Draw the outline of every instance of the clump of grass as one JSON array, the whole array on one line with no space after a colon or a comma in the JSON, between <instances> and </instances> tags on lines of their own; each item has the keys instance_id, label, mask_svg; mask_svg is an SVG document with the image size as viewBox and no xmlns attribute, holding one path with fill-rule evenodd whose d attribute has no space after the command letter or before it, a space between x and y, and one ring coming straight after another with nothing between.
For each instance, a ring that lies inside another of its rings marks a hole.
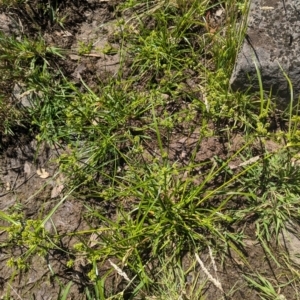
<instances>
[{"instance_id":1,"label":"clump of grass","mask_svg":"<svg viewBox=\"0 0 300 300\"><path fill-rule=\"evenodd\" d=\"M256 290L257 290L261 299L269 300L273 299L280 300L284 300L287 298L282 294L280 292L281 286L278 286L274 287L274 283L273 285L269 280L265 278L261 275L260 274L256 274L256 280L255 280L248 276L245 276L245 278L249 284L250 285Z\"/></svg>"},{"instance_id":2,"label":"clump of grass","mask_svg":"<svg viewBox=\"0 0 300 300\"><path fill-rule=\"evenodd\" d=\"M51 57L57 56L62 57L58 48L46 46L45 42L41 38L33 41L26 38L18 39L6 36L0 32L0 69L2 73L2 79L0 85L3 90L0 103L1 107L0 115L3 117L3 122L0 127L1 133L5 133L13 134L14 127L25 123L27 128L30 123L34 122L24 107L22 107L21 102L14 99L14 89L16 84L24 86L24 93L28 92L32 93L36 97L44 96L49 97L50 82L52 79L49 70ZM36 88L39 87L49 80L46 91ZM42 91L46 93L41 94Z\"/></svg>"},{"instance_id":3,"label":"clump of grass","mask_svg":"<svg viewBox=\"0 0 300 300\"><path fill-rule=\"evenodd\" d=\"M34 72L38 67L47 65L49 56L54 55L62 56L58 48L52 47L46 45L44 39L30 40L25 37L21 39L17 39L14 37L9 37L1 33L0 36L0 52L1 64L0 66L4 73L3 80L8 79L10 80L16 78L20 79L24 76L29 75L28 71Z\"/></svg>"},{"instance_id":4,"label":"clump of grass","mask_svg":"<svg viewBox=\"0 0 300 300\"><path fill-rule=\"evenodd\" d=\"M1 7L7 10L12 10L18 13L21 17L26 23L33 23L30 25L38 29L43 28L47 26L53 26L57 24L63 28L64 28L64 24L68 16L62 14L59 9L65 5L59 1L55 0L39 0L34 3L24 0L18 1L20 0L7 1L9 0L2 0L0 3Z\"/></svg>"}]
</instances>

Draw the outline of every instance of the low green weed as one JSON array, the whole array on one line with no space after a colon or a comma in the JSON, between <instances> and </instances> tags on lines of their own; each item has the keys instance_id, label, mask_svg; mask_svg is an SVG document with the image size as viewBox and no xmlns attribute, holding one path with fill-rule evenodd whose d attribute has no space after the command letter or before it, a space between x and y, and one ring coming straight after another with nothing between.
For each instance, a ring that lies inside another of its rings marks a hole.
<instances>
[{"instance_id":1,"label":"low green weed","mask_svg":"<svg viewBox=\"0 0 300 300\"><path fill-rule=\"evenodd\" d=\"M93 43L92 41L88 42L86 42L80 41L78 44L78 53L79 55L90 54L93 48Z\"/></svg>"},{"instance_id":2,"label":"low green weed","mask_svg":"<svg viewBox=\"0 0 300 300\"><path fill-rule=\"evenodd\" d=\"M59 206L65 201L66 197L65 195L44 218L30 219L26 219L20 209L18 209L14 212L6 212L0 211L0 219L8 223L0 228L8 234L6 241L0 245L1 248L10 249L12 257L6 262L10 267L15 268L17 271L29 269L30 265L30 260L35 254L46 258L48 254L49 249L54 249L52 248L60 249L59 245L59 235L50 233L46 230L45 225L51 218ZM15 258L13 250L21 252L19 256Z\"/></svg>"},{"instance_id":3,"label":"low green weed","mask_svg":"<svg viewBox=\"0 0 300 300\"><path fill-rule=\"evenodd\" d=\"M243 181L247 192L251 193L248 213L255 213L257 220L256 224L257 228L257 236L264 237L266 241L270 242L275 235L276 240L284 227L285 229L285 224L291 220L297 220L299 216L297 201L297 196L299 192L299 185L298 181L300 177L299 167L293 161L291 154L286 150L281 150L277 152L269 154L259 163L254 168L249 169ZM240 210L239 214L244 212Z\"/></svg>"}]
</instances>

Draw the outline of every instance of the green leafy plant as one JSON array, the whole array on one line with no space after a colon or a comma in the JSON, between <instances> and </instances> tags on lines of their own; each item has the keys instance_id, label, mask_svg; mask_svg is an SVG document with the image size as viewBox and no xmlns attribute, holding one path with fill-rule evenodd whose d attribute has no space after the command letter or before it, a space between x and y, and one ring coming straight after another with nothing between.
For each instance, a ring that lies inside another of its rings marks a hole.
<instances>
[{"instance_id":1,"label":"green leafy plant","mask_svg":"<svg viewBox=\"0 0 300 300\"><path fill-rule=\"evenodd\" d=\"M88 42L86 42L80 41L78 44L78 53L79 55L90 54L93 48L93 43L92 41Z\"/></svg>"},{"instance_id":2,"label":"green leafy plant","mask_svg":"<svg viewBox=\"0 0 300 300\"><path fill-rule=\"evenodd\" d=\"M65 197L60 200L44 219L38 219L34 220L28 219L24 221L24 217L22 213L12 213L12 214L0 211L0 219L9 224L0 228L9 234L8 235L6 242L1 245L2 248L10 247L11 248L19 247L22 254L16 258L12 257L8 260L7 264L11 267L13 267L20 271L28 268L30 264L30 259L33 255L37 255L45 257L50 249L54 248L61 249L58 245L59 236L52 234L46 230L45 226L60 205L65 201L66 197Z\"/></svg>"}]
</instances>

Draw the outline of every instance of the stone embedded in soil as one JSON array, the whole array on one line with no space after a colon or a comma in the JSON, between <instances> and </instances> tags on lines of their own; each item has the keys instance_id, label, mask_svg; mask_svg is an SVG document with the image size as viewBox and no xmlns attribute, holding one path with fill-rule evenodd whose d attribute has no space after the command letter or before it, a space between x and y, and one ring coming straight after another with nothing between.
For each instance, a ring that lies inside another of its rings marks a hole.
<instances>
[{"instance_id":1,"label":"stone embedded in soil","mask_svg":"<svg viewBox=\"0 0 300 300\"><path fill-rule=\"evenodd\" d=\"M257 64L262 80L264 91L272 91L272 95L277 97L281 106L286 107L290 102L290 88L282 70L285 72L292 82L294 91L294 98L300 95L300 13L300 1L290 0L253 0L250 5L250 9L247 22L247 29L246 36L237 57L236 64L230 82L233 90L244 90L250 89L258 91L259 87L257 72L255 64Z\"/></svg>"},{"instance_id":2,"label":"stone embedded in soil","mask_svg":"<svg viewBox=\"0 0 300 300\"><path fill-rule=\"evenodd\" d=\"M4 13L0 13L0 32L6 35L19 35L21 31L20 24L16 21L9 15Z\"/></svg>"},{"instance_id":3,"label":"stone embedded in soil","mask_svg":"<svg viewBox=\"0 0 300 300\"><path fill-rule=\"evenodd\" d=\"M300 227L294 223L289 221L286 225L286 227L283 231L281 236L279 236L279 241L282 247L286 249L288 251L290 259L296 264L300 267L300 242L299 231Z\"/></svg>"},{"instance_id":4,"label":"stone embedded in soil","mask_svg":"<svg viewBox=\"0 0 300 300\"><path fill-rule=\"evenodd\" d=\"M16 83L13 88L11 101L12 100L16 100L20 105L21 103L23 107L30 108L32 107L32 101L33 101L32 97L34 93L33 91L26 91L26 87L20 83Z\"/></svg>"}]
</instances>

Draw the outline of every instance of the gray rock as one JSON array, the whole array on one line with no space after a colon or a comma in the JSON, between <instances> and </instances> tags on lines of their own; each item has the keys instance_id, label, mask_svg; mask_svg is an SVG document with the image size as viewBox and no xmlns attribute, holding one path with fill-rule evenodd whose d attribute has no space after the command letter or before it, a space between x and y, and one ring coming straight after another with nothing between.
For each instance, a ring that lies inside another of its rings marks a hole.
<instances>
[{"instance_id":1,"label":"gray rock","mask_svg":"<svg viewBox=\"0 0 300 300\"><path fill-rule=\"evenodd\" d=\"M32 91L26 92L25 87L24 85L18 83L14 85L12 94L12 98L13 100L17 100L17 102L21 103L23 107L30 108L32 107L31 95Z\"/></svg>"},{"instance_id":2,"label":"gray rock","mask_svg":"<svg viewBox=\"0 0 300 300\"><path fill-rule=\"evenodd\" d=\"M292 222L290 222L286 224L286 228L282 231L282 235L280 236L279 237L279 242L282 247L287 251L291 260L291 261L300 266L300 239L299 232L300 226Z\"/></svg>"},{"instance_id":3,"label":"gray rock","mask_svg":"<svg viewBox=\"0 0 300 300\"><path fill-rule=\"evenodd\" d=\"M37 99L42 99L43 97L43 92L39 91L36 91L32 89L27 90L25 85L22 83L16 83L13 88L12 94L10 100L16 104L20 104L24 108L31 108L33 107L36 100Z\"/></svg>"},{"instance_id":4,"label":"gray rock","mask_svg":"<svg viewBox=\"0 0 300 300\"><path fill-rule=\"evenodd\" d=\"M293 85L295 101L300 94L300 1L292 0L252 0L248 16L246 36L236 60L236 64L230 82L233 90L248 90L259 91L259 86L257 73L257 69L262 79L263 87L265 91L272 91L272 95L277 97L281 107L286 108L290 102L290 89L282 69L290 79Z\"/></svg>"},{"instance_id":5,"label":"gray rock","mask_svg":"<svg viewBox=\"0 0 300 300\"><path fill-rule=\"evenodd\" d=\"M16 20L14 20L12 16L8 14L2 13L0 13L0 32L6 35L20 35L21 30L20 25Z\"/></svg>"}]
</instances>

